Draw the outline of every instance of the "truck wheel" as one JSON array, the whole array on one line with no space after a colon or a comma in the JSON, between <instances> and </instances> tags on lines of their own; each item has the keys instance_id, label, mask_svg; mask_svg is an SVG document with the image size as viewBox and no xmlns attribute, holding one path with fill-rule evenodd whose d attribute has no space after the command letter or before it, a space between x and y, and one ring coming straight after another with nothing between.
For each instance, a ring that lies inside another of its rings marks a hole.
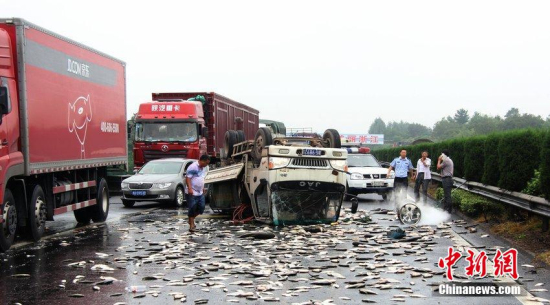
<instances>
[{"instance_id":1,"label":"truck wheel","mask_svg":"<svg viewBox=\"0 0 550 305\"><path fill-rule=\"evenodd\" d=\"M242 130L238 130L236 131L237 133L237 143L240 143L245 141L246 140L246 136L244 131Z\"/></svg>"},{"instance_id":2,"label":"truck wheel","mask_svg":"<svg viewBox=\"0 0 550 305\"><path fill-rule=\"evenodd\" d=\"M91 213L91 219L95 222L104 222L107 218L109 210L109 192L105 178L101 178L97 188L96 205L92 206L90 211Z\"/></svg>"},{"instance_id":3,"label":"truck wheel","mask_svg":"<svg viewBox=\"0 0 550 305\"><path fill-rule=\"evenodd\" d=\"M327 143L329 148L341 148L341 141L340 136L338 131L334 129L328 129L324 132L323 137L323 141L324 139Z\"/></svg>"},{"instance_id":4,"label":"truck wheel","mask_svg":"<svg viewBox=\"0 0 550 305\"><path fill-rule=\"evenodd\" d=\"M256 133L254 141L254 146L251 153L255 163L258 164L260 163L262 155L262 150L267 146L271 145L273 141L271 131L269 128L265 127L260 127Z\"/></svg>"},{"instance_id":5,"label":"truck wheel","mask_svg":"<svg viewBox=\"0 0 550 305\"><path fill-rule=\"evenodd\" d=\"M233 152L233 146L237 143L238 143L237 139L238 133L234 130L229 130L225 132L224 149L226 158L230 158Z\"/></svg>"},{"instance_id":6,"label":"truck wheel","mask_svg":"<svg viewBox=\"0 0 550 305\"><path fill-rule=\"evenodd\" d=\"M80 224L86 224L90 223L91 217L89 208L83 208L81 209L75 210L73 211L76 221Z\"/></svg>"},{"instance_id":7,"label":"truck wheel","mask_svg":"<svg viewBox=\"0 0 550 305\"><path fill-rule=\"evenodd\" d=\"M17 212L14 198L10 190L6 188L4 198L4 203L1 208L2 213L4 222L1 224L0 241L0 252L4 252L8 250L11 246L14 240L16 232L17 226Z\"/></svg>"},{"instance_id":8,"label":"truck wheel","mask_svg":"<svg viewBox=\"0 0 550 305\"><path fill-rule=\"evenodd\" d=\"M132 208L135 204L137 202L133 201L124 199L122 199L122 203L124 207L128 208Z\"/></svg>"},{"instance_id":9,"label":"truck wheel","mask_svg":"<svg viewBox=\"0 0 550 305\"><path fill-rule=\"evenodd\" d=\"M43 235L45 230L45 226L47 214L46 207L46 203L44 191L40 185L36 185L32 193L31 200L29 204L29 236L35 241L39 241Z\"/></svg>"},{"instance_id":10,"label":"truck wheel","mask_svg":"<svg viewBox=\"0 0 550 305\"><path fill-rule=\"evenodd\" d=\"M182 187L180 186L178 186L175 193L174 205L179 208L181 208L184 206L185 198L184 192Z\"/></svg>"}]
</instances>

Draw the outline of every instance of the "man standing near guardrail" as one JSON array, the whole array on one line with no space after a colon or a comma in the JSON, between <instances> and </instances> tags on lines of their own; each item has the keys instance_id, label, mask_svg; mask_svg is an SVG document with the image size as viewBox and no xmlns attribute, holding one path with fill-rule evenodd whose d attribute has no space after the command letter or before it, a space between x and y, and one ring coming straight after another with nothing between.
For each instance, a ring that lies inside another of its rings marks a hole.
<instances>
[{"instance_id":1,"label":"man standing near guardrail","mask_svg":"<svg viewBox=\"0 0 550 305\"><path fill-rule=\"evenodd\" d=\"M413 175L413 179L416 179L414 190L415 196L415 200L417 203L420 199L420 188L422 185L423 201L425 203L427 203L427 198L428 198L427 194L428 188L431 178L430 165L431 167L431 160L428 156L428 151L423 151L420 159L418 160L416 170L416 174Z\"/></svg>"},{"instance_id":2,"label":"man standing near guardrail","mask_svg":"<svg viewBox=\"0 0 550 305\"><path fill-rule=\"evenodd\" d=\"M443 189L444 193L444 200L443 205L444 209L450 213L452 213L452 201L451 192L453 185L454 164L451 158L450 159L450 154L448 149L444 149L438 159L437 168L439 170L441 170L442 184Z\"/></svg>"},{"instance_id":3,"label":"man standing near guardrail","mask_svg":"<svg viewBox=\"0 0 550 305\"><path fill-rule=\"evenodd\" d=\"M404 148L400 153L400 157L395 158L391 163L388 169L388 177L390 174L392 169L396 170L395 171L394 185L397 197L396 198L396 203L403 200L403 196L405 199L407 195L408 183L408 177L409 171L412 175L413 166L411 160L407 158L407 152Z\"/></svg>"}]
</instances>

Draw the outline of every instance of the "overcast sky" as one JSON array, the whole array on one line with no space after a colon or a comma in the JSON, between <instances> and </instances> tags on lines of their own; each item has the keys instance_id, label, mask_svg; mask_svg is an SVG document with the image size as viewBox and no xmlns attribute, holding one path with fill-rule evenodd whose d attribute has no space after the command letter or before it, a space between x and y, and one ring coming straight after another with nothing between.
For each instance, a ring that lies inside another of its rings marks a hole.
<instances>
[{"instance_id":1,"label":"overcast sky","mask_svg":"<svg viewBox=\"0 0 550 305\"><path fill-rule=\"evenodd\" d=\"M284 121L287 127L312 127L318 131L336 127L342 133L366 133L373 119L414 121L432 127L435 122L460 108L501 116L511 107L546 117L550 114L550 1L383 1L161 1L92 1L0 0L1 17L20 17L121 59L127 63L128 113L136 112L138 104L149 99L151 92L184 91L213 91L260 110L260 118Z\"/></svg>"}]
</instances>

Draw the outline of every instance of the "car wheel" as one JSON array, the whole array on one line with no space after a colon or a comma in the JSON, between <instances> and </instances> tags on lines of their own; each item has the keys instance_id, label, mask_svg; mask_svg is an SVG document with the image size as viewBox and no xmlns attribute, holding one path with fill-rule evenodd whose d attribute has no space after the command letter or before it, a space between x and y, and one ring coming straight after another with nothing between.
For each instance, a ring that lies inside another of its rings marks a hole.
<instances>
[{"instance_id":1,"label":"car wheel","mask_svg":"<svg viewBox=\"0 0 550 305\"><path fill-rule=\"evenodd\" d=\"M181 208L184 206L185 198L184 192L182 187L180 186L178 186L175 193L174 205L179 208Z\"/></svg>"},{"instance_id":2,"label":"car wheel","mask_svg":"<svg viewBox=\"0 0 550 305\"><path fill-rule=\"evenodd\" d=\"M332 148L341 148L341 142L340 135L338 131L334 129L328 129L324 132L323 136L323 140L327 143L327 147Z\"/></svg>"},{"instance_id":3,"label":"car wheel","mask_svg":"<svg viewBox=\"0 0 550 305\"><path fill-rule=\"evenodd\" d=\"M263 149L268 146L272 144L273 141L271 132L269 128L265 127L260 127L256 133L254 141L254 145L251 154L256 164L260 164Z\"/></svg>"},{"instance_id":4,"label":"car wheel","mask_svg":"<svg viewBox=\"0 0 550 305\"><path fill-rule=\"evenodd\" d=\"M137 202L133 201L124 199L122 199L122 203L124 207L128 208L132 208L135 204Z\"/></svg>"},{"instance_id":5,"label":"car wheel","mask_svg":"<svg viewBox=\"0 0 550 305\"><path fill-rule=\"evenodd\" d=\"M103 222L107 219L109 210L109 192L105 178L101 178L97 188L96 205L91 206L91 219L95 222Z\"/></svg>"},{"instance_id":6,"label":"car wheel","mask_svg":"<svg viewBox=\"0 0 550 305\"><path fill-rule=\"evenodd\" d=\"M29 230L28 234L30 238L35 241L39 241L43 235L45 230L45 226L47 215L45 195L43 189L38 184L34 188L29 205L28 215L29 219Z\"/></svg>"},{"instance_id":7,"label":"car wheel","mask_svg":"<svg viewBox=\"0 0 550 305\"><path fill-rule=\"evenodd\" d=\"M14 241L17 227L17 211L14 198L10 190L6 188L4 196L4 203L1 207L0 211L1 211L3 216L4 222L0 224L1 231L0 234L0 252L5 252L10 248Z\"/></svg>"}]
</instances>

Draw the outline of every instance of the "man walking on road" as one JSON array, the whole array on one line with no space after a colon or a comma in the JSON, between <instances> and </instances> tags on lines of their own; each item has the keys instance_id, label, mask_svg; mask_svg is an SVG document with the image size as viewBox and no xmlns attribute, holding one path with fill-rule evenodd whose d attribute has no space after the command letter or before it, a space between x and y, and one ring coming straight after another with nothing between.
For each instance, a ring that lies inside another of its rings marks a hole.
<instances>
[{"instance_id":1,"label":"man walking on road","mask_svg":"<svg viewBox=\"0 0 550 305\"><path fill-rule=\"evenodd\" d=\"M451 192L453 185L454 164L450 156L449 150L444 149L438 159L437 168L439 170L441 170L442 184L443 189L444 193L444 198L443 207L447 212L452 213L452 209L453 207L452 203Z\"/></svg>"},{"instance_id":2,"label":"man walking on road","mask_svg":"<svg viewBox=\"0 0 550 305\"><path fill-rule=\"evenodd\" d=\"M407 152L404 148L400 153L400 157L396 158L392 161L388 170L388 177L390 174L392 169L395 169L395 173L394 184L396 195L396 204L404 198L406 199L408 186L408 175L410 172L412 177L412 172L413 168L412 163L407 157ZM404 191L404 194L401 193Z\"/></svg>"},{"instance_id":3,"label":"man walking on road","mask_svg":"<svg viewBox=\"0 0 550 305\"><path fill-rule=\"evenodd\" d=\"M415 200L417 203L420 199L420 188L422 185L423 201L425 203L427 203L427 198L428 198L427 194L428 188L431 178L430 165L431 167L431 160L428 156L428 152L423 150L421 158L417 161L417 170L415 175L413 175L413 179L416 179L414 191L415 195Z\"/></svg>"},{"instance_id":4,"label":"man walking on road","mask_svg":"<svg viewBox=\"0 0 550 305\"><path fill-rule=\"evenodd\" d=\"M186 172L186 198L188 209L188 213L189 231L193 232L196 228L195 222L195 218L203 213L205 208L204 185L204 180L208 170L208 164L210 163L210 159L208 155L202 155L198 161L189 166Z\"/></svg>"}]
</instances>

